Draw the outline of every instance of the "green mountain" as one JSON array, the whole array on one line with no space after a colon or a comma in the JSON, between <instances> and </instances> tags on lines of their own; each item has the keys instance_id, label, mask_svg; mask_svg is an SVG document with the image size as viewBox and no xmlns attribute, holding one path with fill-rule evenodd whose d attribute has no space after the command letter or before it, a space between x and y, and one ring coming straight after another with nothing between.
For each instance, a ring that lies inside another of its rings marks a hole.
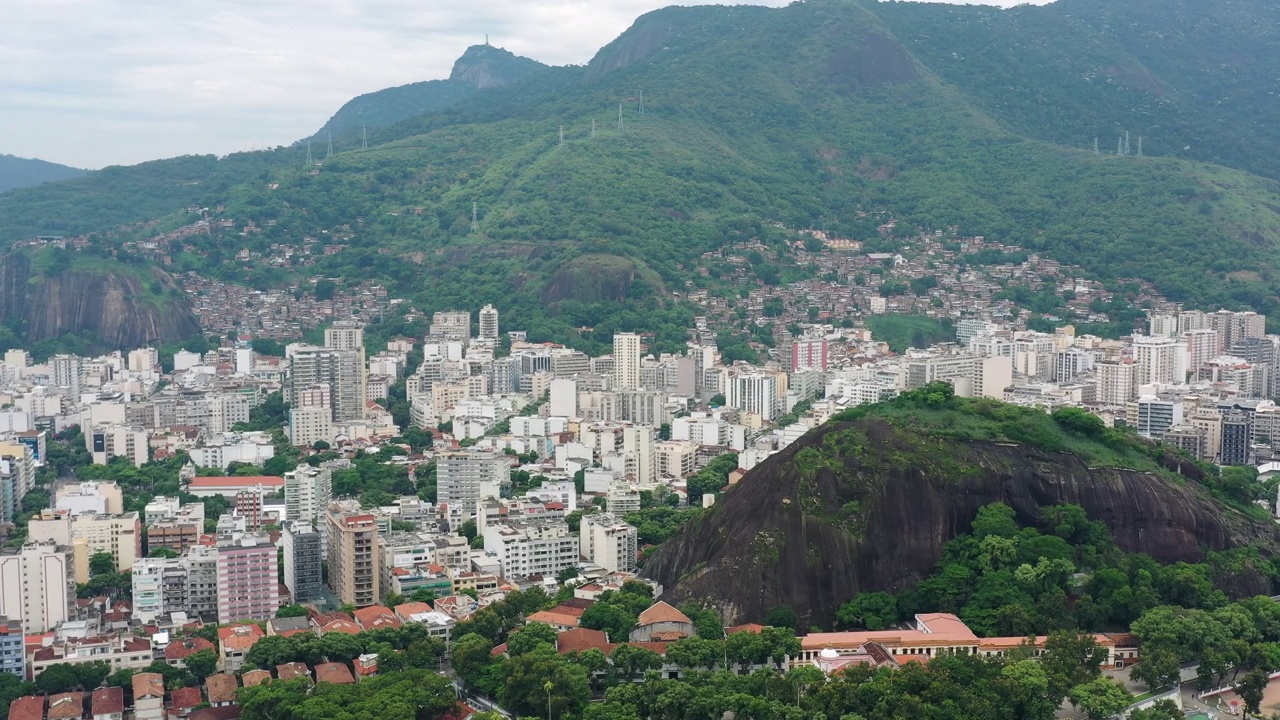
<instances>
[{"instance_id":1,"label":"green mountain","mask_svg":"<svg viewBox=\"0 0 1280 720\"><path fill-rule=\"evenodd\" d=\"M487 45L469 47L455 64L449 79L420 82L385 89L359 96L345 103L314 137L325 138L332 134L354 131L363 133L368 129L379 129L416 116L445 109L484 90L513 85L536 71L548 69L542 63Z\"/></svg>"},{"instance_id":2,"label":"green mountain","mask_svg":"<svg viewBox=\"0 0 1280 720\"><path fill-rule=\"evenodd\" d=\"M23 158L0 153L0 193L16 188L27 187L83 175L86 171L76 168L36 159Z\"/></svg>"},{"instance_id":3,"label":"green mountain","mask_svg":"<svg viewBox=\"0 0 1280 720\"><path fill-rule=\"evenodd\" d=\"M334 158L307 168L304 147L216 159L187 156L0 196L0 242L41 234L97 231L155 218L163 229L191 221L181 209L195 203L232 222L228 229L188 240L194 251L176 253L175 266L268 286L320 273L380 281L426 310L491 302L534 336L590 344L619 328L655 330L661 347L681 344L690 312L669 294L696 285L733 293L693 270L700 254L755 236L784 251L773 222L796 228L819 226L884 245L864 211L890 210L899 220L897 233L952 226L1077 263L1100 278L1140 277L1187 304L1280 310L1273 283L1280 268L1280 136L1273 69L1280 66L1280 7L1263 0L1071 0L1014 10L855 0L813 0L784 7L674 7L646 14L584 67L533 68L519 81L453 96L441 84L367 101L335 115ZM341 237L344 249L295 272L233 261L238 248L262 252L307 238ZM385 123L426 106L436 109L381 127L361 152L361 111ZM1115 155L1127 130L1129 154ZM247 220L263 231L240 236Z\"/></svg>"}]
</instances>

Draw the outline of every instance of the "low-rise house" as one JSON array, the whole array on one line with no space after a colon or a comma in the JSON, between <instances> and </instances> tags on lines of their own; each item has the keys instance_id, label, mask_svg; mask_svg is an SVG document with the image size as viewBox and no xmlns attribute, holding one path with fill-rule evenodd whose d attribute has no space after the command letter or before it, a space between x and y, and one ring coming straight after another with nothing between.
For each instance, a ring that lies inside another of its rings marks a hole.
<instances>
[{"instance_id":1,"label":"low-rise house","mask_svg":"<svg viewBox=\"0 0 1280 720\"><path fill-rule=\"evenodd\" d=\"M125 634L110 633L87 637L69 637L55 640L52 645L38 649L31 656L30 673L33 680L52 665L104 661L110 664L113 672L123 669L143 669L155 660L150 640Z\"/></svg>"},{"instance_id":2,"label":"low-rise house","mask_svg":"<svg viewBox=\"0 0 1280 720\"><path fill-rule=\"evenodd\" d=\"M228 627L218 627L219 644L223 670L228 673L237 673L243 664L244 656L259 640L265 636L262 630L257 624L247 623Z\"/></svg>"},{"instance_id":3,"label":"low-rise house","mask_svg":"<svg viewBox=\"0 0 1280 720\"><path fill-rule=\"evenodd\" d=\"M266 636L276 636L289 637L289 636L313 632L309 617L289 617L287 618L275 618L267 621Z\"/></svg>"},{"instance_id":4,"label":"low-rise house","mask_svg":"<svg viewBox=\"0 0 1280 720\"><path fill-rule=\"evenodd\" d=\"M91 715L93 720L122 720L124 712L124 693L122 688L118 687L95 688L91 697Z\"/></svg>"},{"instance_id":5,"label":"low-rise house","mask_svg":"<svg viewBox=\"0 0 1280 720\"><path fill-rule=\"evenodd\" d=\"M164 697L165 693L163 675L156 673L136 673L131 679L133 693L134 713L134 720L164 720Z\"/></svg>"},{"instance_id":6,"label":"low-rise house","mask_svg":"<svg viewBox=\"0 0 1280 720\"><path fill-rule=\"evenodd\" d=\"M641 613L638 617L636 627L630 632L630 640L634 642L658 641L663 642L678 640L696 635L696 631L691 620L677 609L665 602L658 601Z\"/></svg>"},{"instance_id":7,"label":"low-rise house","mask_svg":"<svg viewBox=\"0 0 1280 720\"><path fill-rule=\"evenodd\" d=\"M272 679L272 674L268 671L259 669L245 672L241 677L243 687L255 687Z\"/></svg>"},{"instance_id":8,"label":"low-rise house","mask_svg":"<svg viewBox=\"0 0 1280 720\"><path fill-rule=\"evenodd\" d=\"M171 692L169 718L187 718L193 710L203 703L203 699L200 689L191 687L182 687Z\"/></svg>"},{"instance_id":9,"label":"low-rise house","mask_svg":"<svg viewBox=\"0 0 1280 720\"><path fill-rule=\"evenodd\" d=\"M226 673L219 673L206 678L205 687L208 704L213 707L221 707L235 703L236 699L237 682L234 676Z\"/></svg>"},{"instance_id":10,"label":"low-rise house","mask_svg":"<svg viewBox=\"0 0 1280 720\"><path fill-rule=\"evenodd\" d=\"M369 677L376 675L378 671L378 654L373 653L359 655L353 662L355 673L357 680L363 680Z\"/></svg>"},{"instance_id":11,"label":"low-rise house","mask_svg":"<svg viewBox=\"0 0 1280 720\"><path fill-rule=\"evenodd\" d=\"M318 628L318 633L322 636L334 632L354 635L359 633L363 630L358 624L348 619L339 618L328 621Z\"/></svg>"},{"instance_id":12,"label":"low-rise house","mask_svg":"<svg viewBox=\"0 0 1280 720\"><path fill-rule=\"evenodd\" d=\"M217 653L217 647L211 642L201 637L193 637L173 641L164 648L164 658L166 663L175 667L184 668L186 657L202 650L207 650Z\"/></svg>"},{"instance_id":13,"label":"low-rise house","mask_svg":"<svg viewBox=\"0 0 1280 720\"><path fill-rule=\"evenodd\" d=\"M401 621L391 609L380 605L372 605L355 610L354 614L356 622L362 630L371 630L383 628L397 628L401 626Z\"/></svg>"},{"instance_id":14,"label":"low-rise house","mask_svg":"<svg viewBox=\"0 0 1280 720\"><path fill-rule=\"evenodd\" d=\"M356 681L351 671L345 663L340 663L332 662L319 664L315 666L315 674L317 683L323 682L333 684L354 684Z\"/></svg>"},{"instance_id":15,"label":"low-rise house","mask_svg":"<svg viewBox=\"0 0 1280 720\"><path fill-rule=\"evenodd\" d=\"M84 717L84 694L80 692L71 692L48 696L47 708L45 716L46 720L78 720Z\"/></svg>"},{"instance_id":16,"label":"low-rise house","mask_svg":"<svg viewBox=\"0 0 1280 720\"><path fill-rule=\"evenodd\" d=\"M45 711L45 696L23 696L11 701L7 716L12 720L43 720Z\"/></svg>"},{"instance_id":17,"label":"low-rise house","mask_svg":"<svg viewBox=\"0 0 1280 720\"><path fill-rule=\"evenodd\" d=\"M311 679L310 671L306 665L300 662L292 662L279 665L276 668L278 678L282 681L287 681L301 677L306 678L310 683Z\"/></svg>"}]
</instances>

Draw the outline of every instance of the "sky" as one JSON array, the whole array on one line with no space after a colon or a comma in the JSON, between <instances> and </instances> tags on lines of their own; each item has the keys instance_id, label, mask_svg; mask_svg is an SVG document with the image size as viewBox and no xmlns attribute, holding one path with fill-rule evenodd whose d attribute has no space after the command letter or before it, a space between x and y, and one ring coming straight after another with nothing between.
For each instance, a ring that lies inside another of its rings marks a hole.
<instances>
[{"instance_id":1,"label":"sky","mask_svg":"<svg viewBox=\"0 0 1280 720\"><path fill-rule=\"evenodd\" d=\"M447 77L455 60L469 46L485 42L554 65L586 63L599 48L619 35L641 14L670 4L675 0L3 0L5 20L0 25L0 152L88 168L190 154L222 154L287 144L314 133L344 102L357 95L407 83ZM987 4L1012 6L1021 0L991 0ZM788 0L761 0L751 4L784 5Z\"/></svg>"}]
</instances>

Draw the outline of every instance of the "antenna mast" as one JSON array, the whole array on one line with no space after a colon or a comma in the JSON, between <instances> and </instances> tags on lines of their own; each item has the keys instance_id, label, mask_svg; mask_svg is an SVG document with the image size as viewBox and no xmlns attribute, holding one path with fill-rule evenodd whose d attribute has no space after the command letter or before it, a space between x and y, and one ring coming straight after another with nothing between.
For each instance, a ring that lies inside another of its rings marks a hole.
<instances>
[{"instance_id":1,"label":"antenna mast","mask_svg":"<svg viewBox=\"0 0 1280 720\"><path fill-rule=\"evenodd\" d=\"M1096 155L1100 154L1099 151L1099 141L1097 137L1095 137L1094 144L1094 154Z\"/></svg>"}]
</instances>

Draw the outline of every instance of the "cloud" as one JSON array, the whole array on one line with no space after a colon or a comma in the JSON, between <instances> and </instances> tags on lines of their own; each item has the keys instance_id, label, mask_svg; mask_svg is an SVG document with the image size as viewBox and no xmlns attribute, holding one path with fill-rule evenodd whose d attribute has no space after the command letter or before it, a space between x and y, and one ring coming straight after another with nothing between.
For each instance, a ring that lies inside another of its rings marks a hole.
<instances>
[{"instance_id":1,"label":"cloud","mask_svg":"<svg viewBox=\"0 0 1280 720\"><path fill-rule=\"evenodd\" d=\"M5 21L0 28L0 151L93 168L185 154L230 152L286 144L315 131L341 104L355 95L411 82L446 77L454 61L468 46L485 41L549 64L586 63L597 49L625 30L637 16L672 2L651 0L183 0L5 0ZM787 0L765 0L758 4L783 5Z\"/></svg>"}]
</instances>

